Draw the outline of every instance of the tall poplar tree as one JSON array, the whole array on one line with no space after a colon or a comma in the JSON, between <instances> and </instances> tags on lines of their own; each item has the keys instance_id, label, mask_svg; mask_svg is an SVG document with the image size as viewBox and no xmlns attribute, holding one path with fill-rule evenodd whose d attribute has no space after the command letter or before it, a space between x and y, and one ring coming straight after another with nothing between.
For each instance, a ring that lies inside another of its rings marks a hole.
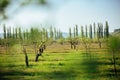
<instances>
[{"instance_id":1,"label":"tall poplar tree","mask_svg":"<svg viewBox=\"0 0 120 80\"><path fill-rule=\"evenodd\" d=\"M69 28L69 36L71 40L72 37L71 28Z\"/></svg>"},{"instance_id":2,"label":"tall poplar tree","mask_svg":"<svg viewBox=\"0 0 120 80\"><path fill-rule=\"evenodd\" d=\"M18 31L16 27L15 29L15 37L17 40L18 36Z\"/></svg>"},{"instance_id":3,"label":"tall poplar tree","mask_svg":"<svg viewBox=\"0 0 120 80\"><path fill-rule=\"evenodd\" d=\"M54 38L56 41L57 37L57 32L55 26L54 28Z\"/></svg>"},{"instance_id":4,"label":"tall poplar tree","mask_svg":"<svg viewBox=\"0 0 120 80\"><path fill-rule=\"evenodd\" d=\"M76 25L76 37L78 37L78 25Z\"/></svg>"},{"instance_id":5,"label":"tall poplar tree","mask_svg":"<svg viewBox=\"0 0 120 80\"><path fill-rule=\"evenodd\" d=\"M108 21L106 21L105 26L105 35L108 39L109 35L109 28Z\"/></svg>"},{"instance_id":6,"label":"tall poplar tree","mask_svg":"<svg viewBox=\"0 0 120 80\"><path fill-rule=\"evenodd\" d=\"M87 39L88 37L87 25L85 27L85 31L86 35L85 33Z\"/></svg>"},{"instance_id":7,"label":"tall poplar tree","mask_svg":"<svg viewBox=\"0 0 120 80\"><path fill-rule=\"evenodd\" d=\"M45 32L46 40L48 40L48 32L46 28ZM57 31L56 33L56 40L57 38Z\"/></svg>"},{"instance_id":8,"label":"tall poplar tree","mask_svg":"<svg viewBox=\"0 0 120 80\"><path fill-rule=\"evenodd\" d=\"M15 31L13 27L13 31L12 36L14 40L15 38Z\"/></svg>"},{"instance_id":9,"label":"tall poplar tree","mask_svg":"<svg viewBox=\"0 0 120 80\"><path fill-rule=\"evenodd\" d=\"M83 38L84 37L84 33L83 26L81 26L81 37Z\"/></svg>"},{"instance_id":10,"label":"tall poplar tree","mask_svg":"<svg viewBox=\"0 0 120 80\"><path fill-rule=\"evenodd\" d=\"M18 31L19 35L19 39L22 40L22 34L20 26L19 28L19 33Z\"/></svg>"},{"instance_id":11,"label":"tall poplar tree","mask_svg":"<svg viewBox=\"0 0 120 80\"><path fill-rule=\"evenodd\" d=\"M10 31L8 27L7 30L7 38L10 38Z\"/></svg>"},{"instance_id":12,"label":"tall poplar tree","mask_svg":"<svg viewBox=\"0 0 120 80\"><path fill-rule=\"evenodd\" d=\"M97 38L100 39L100 24L98 22L97 33Z\"/></svg>"},{"instance_id":13,"label":"tall poplar tree","mask_svg":"<svg viewBox=\"0 0 120 80\"><path fill-rule=\"evenodd\" d=\"M93 24L94 28L94 39L96 36L96 27L95 23Z\"/></svg>"},{"instance_id":14,"label":"tall poplar tree","mask_svg":"<svg viewBox=\"0 0 120 80\"><path fill-rule=\"evenodd\" d=\"M76 35L76 31L74 26L73 30L75 31L73 31L74 37L75 39Z\"/></svg>"},{"instance_id":15,"label":"tall poplar tree","mask_svg":"<svg viewBox=\"0 0 120 80\"><path fill-rule=\"evenodd\" d=\"M4 39L6 39L6 27L4 23L3 27L4 35Z\"/></svg>"},{"instance_id":16,"label":"tall poplar tree","mask_svg":"<svg viewBox=\"0 0 120 80\"><path fill-rule=\"evenodd\" d=\"M97 32L97 37L99 46L101 49L101 44L102 44L100 40L101 36L100 34L101 32L100 28L101 30L100 25L100 23L98 23Z\"/></svg>"},{"instance_id":17,"label":"tall poplar tree","mask_svg":"<svg viewBox=\"0 0 120 80\"><path fill-rule=\"evenodd\" d=\"M103 25L104 24L100 23L100 38L103 38Z\"/></svg>"},{"instance_id":18,"label":"tall poplar tree","mask_svg":"<svg viewBox=\"0 0 120 80\"><path fill-rule=\"evenodd\" d=\"M9 38L13 37L12 36L11 31L11 27L9 27Z\"/></svg>"},{"instance_id":19,"label":"tall poplar tree","mask_svg":"<svg viewBox=\"0 0 120 80\"><path fill-rule=\"evenodd\" d=\"M51 25L50 30L50 38L53 39L54 34L53 33L53 29Z\"/></svg>"},{"instance_id":20,"label":"tall poplar tree","mask_svg":"<svg viewBox=\"0 0 120 80\"><path fill-rule=\"evenodd\" d=\"M92 39L92 25L90 23L89 34L90 39Z\"/></svg>"}]
</instances>

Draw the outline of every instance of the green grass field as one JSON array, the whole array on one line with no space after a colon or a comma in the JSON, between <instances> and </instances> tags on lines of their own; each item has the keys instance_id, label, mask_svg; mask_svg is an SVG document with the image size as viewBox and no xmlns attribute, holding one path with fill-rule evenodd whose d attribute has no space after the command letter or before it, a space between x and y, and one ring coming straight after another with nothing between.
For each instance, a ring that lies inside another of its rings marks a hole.
<instances>
[{"instance_id":1,"label":"green grass field","mask_svg":"<svg viewBox=\"0 0 120 80\"><path fill-rule=\"evenodd\" d=\"M104 47L104 45L101 49L96 45L98 44L92 44L90 49L90 53L86 55L85 50L83 45L81 43L78 47L77 50L74 50L70 49L70 45L65 45L55 44L49 45L43 54L43 56L39 56L39 58L38 62L35 62L35 57L36 55L34 50L34 46L27 46L25 47L27 51L28 55L29 65L29 67L26 67L25 62L25 56L23 52L22 51L22 47L18 44L17 44L7 50L7 53L4 52L6 52L4 47L1 47L0 62L0 80L119 80L120 78L120 54L116 54L117 70L117 72L118 76L114 76L112 54L108 53Z\"/></svg>"},{"instance_id":2,"label":"green grass field","mask_svg":"<svg viewBox=\"0 0 120 80\"><path fill-rule=\"evenodd\" d=\"M91 53L90 55L86 56L86 54L79 51L70 51L72 52L64 53L52 53L44 52L43 56L40 56L38 62L35 62L35 54L28 54L29 60L29 67L27 68L25 64L25 58L24 54L1 54L0 57L0 80L119 80L120 78L119 76L116 77L114 76L113 67L111 56L110 54L106 53L105 54L101 53ZM118 57L117 62L118 75L120 75L120 57Z\"/></svg>"}]
</instances>

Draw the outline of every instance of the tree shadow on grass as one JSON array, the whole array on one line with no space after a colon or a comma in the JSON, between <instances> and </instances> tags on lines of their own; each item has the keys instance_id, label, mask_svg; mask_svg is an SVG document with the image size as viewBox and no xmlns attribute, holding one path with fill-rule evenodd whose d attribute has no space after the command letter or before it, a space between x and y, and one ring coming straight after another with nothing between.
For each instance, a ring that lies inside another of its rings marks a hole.
<instances>
[{"instance_id":1,"label":"tree shadow on grass","mask_svg":"<svg viewBox=\"0 0 120 80\"><path fill-rule=\"evenodd\" d=\"M10 70L6 71L2 70L4 71L0 71L0 80L22 80L20 79L25 80L24 76L25 78L26 76L29 77L27 76L31 77L30 80L32 80L33 77L37 77L41 76L40 80L42 77L42 79L53 80L74 80L74 79L76 75L75 76L74 72L70 71L66 71L60 70L62 71L56 70L49 72L27 72L15 70Z\"/></svg>"},{"instance_id":2,"label":"tree shadow on grass","mask_svg":"<svg viewBox=\"0 0 120 80\"><path fill-rule=\"evenodd\" d=\"M10 77L14 76L18 76L31 75L30 73L22 72L24 71L12 70L3 70L1 71L0 69L0 80L16 80L14 78L16 77L12 78L6 77L8 76L12 76ZM19 78L18 77L18 79L19 79Z\"/></svg>"},{"instance_id":3,"label":"tree shadow on grass","mask_svg":"<svg viewBox=\"0 0 120 80\"><path fill-rule=\"evenodd\" d=\"M50 69L50 71L40 71L42 70L38 71L34 70L37 68L33 67L36 65L34 64L35 65L31 64L29 67L25 68L27 67L23 64L18 65L17 63L17 65L13 64L9 64L9 65L1 67L0 74L0 80L26 80L25 78L27 77L31 78L27 80L29 80L33 79L35 80L34 78L34 77L38 77L36 79L40 77L38 76L42 77L40 79L42 78L42 80L44 79L47 80L52 80L50 79L55 80L74 80L76 76L76 74L73 70L69 69L67 69L67 70L63 68L64 69L60 68L61 69L57 68L58 69L54 68L56 69ZM63 66L64 68L64 66L68 67L62 63L58 63L57 66ZM54 66L54 64L49 64L51 65L47 65L50 66ZM31 71L27 71L27 69L29 70Z\"/></svg>"},{"instance_id":4,"label":"tree shadow on grass","mask_svg":"<svg viewBox=\"0 0 120 80\"><path fill-rule=\"evenodd\" d=\"M82 65L84 66L83 71L84 74L85 72L85 76L83 77L87 77L88 80L91 79L89 80L97 79L101 79L101 78L109 80L120 80L120 69L117 69L117 74L118 72L117 77L115 76L114 71L114 70L110 68L111 69L103 70L105 72L101 72L99 69L101 65L105 65L103 66L107 65L111 66L114 64L109 61L102 61L102 62L98 60L94 57L87 57L85 58L84 58L81 64Z\"/></svg>"},{"instance_id":5,"label":"tree shadow on grass","mask_svg":"<svg viewBox=\"0 0 120 80\"><path fill-rule=\"evenodd\" d=\"M75 75L74 71L68 70L70 71L66 70L67 71L63 70L65 71L54 71L48 74L46 77L48 77L48 79L53 80L75 80L76 74Z\"/></svg>"},{"instance_id":6,"label":"tree shadow on grass","mask_svg":"<svg viewBox=\"0 0 120 80\"><path fill-rule=\"evenodd\" d=\"M86 75L83 76L86 77L86 78L91 80L94 79L95 79L99 77L99 68L98 70L99 65L98 61L93 57L87 57L83 59L80 65L84 66L82 68L82 73Z\"/></svg>"},{"instance_id":7,"label":"tree shadow on grass","mask_svg":"<svg viewBox=\"0 0 120 80\"><path fill-rule=\"evenodd\" d=\"M101 76L107 76L115 79L116 80L120 80L120 69L117 69L117 75L115 75L113 67L112 69L110 68L106 70L105 69L105 74Z\"/></svg>"}]
</instances>

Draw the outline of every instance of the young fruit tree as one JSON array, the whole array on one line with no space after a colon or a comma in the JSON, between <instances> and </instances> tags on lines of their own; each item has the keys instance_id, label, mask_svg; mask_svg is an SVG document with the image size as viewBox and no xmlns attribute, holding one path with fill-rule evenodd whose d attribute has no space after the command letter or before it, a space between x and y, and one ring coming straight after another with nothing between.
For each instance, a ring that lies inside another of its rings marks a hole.
<instances>
[{"instance_id":1,"label":"young fruit tree","mask_svg":"<svg viewBox=\"0 0 120 80\"><path fill-rule=\"evenodd\" d=\"M30 67L29 66L28 56L25 48L23 44L23 50L25 57L25 58L26 67Z\"/></svg>"},{"instance_id":2,"label":"young fruit tree","mask_svg":"<svg viewBox=\"0 0 120 80\"><path fill-rule=\"evenodd\" d=\"M114 67L114 71L115 75L117 75L116 62L116 52L117 54L120 50L120 37L116 36L112 36L108 38L107 45L109 50L112 54L113 63Z\"/></svg>"}]
</instances>

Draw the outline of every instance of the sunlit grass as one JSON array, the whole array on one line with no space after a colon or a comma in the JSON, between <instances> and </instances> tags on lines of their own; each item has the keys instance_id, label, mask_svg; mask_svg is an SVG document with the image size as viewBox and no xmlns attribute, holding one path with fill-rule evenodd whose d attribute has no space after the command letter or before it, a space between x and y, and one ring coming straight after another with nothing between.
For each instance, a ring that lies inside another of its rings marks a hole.
<instances>
[{"instance_id":1,"label":"sunlit grass","mask_svg":"<svg viewBox=\"0 0 120 80\"><path fill-rule=\"evenodd\" d=\"M28 54L29 60L29 67L27 68L24 61L25 57L24 54L4 54L0 55L0 73L1 79L8 80L6 79L13 80L20 79L27 80L25 79L29 80L33 79L37 80L41 79L42 80L79 80L115 80L115 77L111 74L113 74L113 72L109 70L112 70L113 68L113 67L111 63L111 55L105 54L99 54L91 53L91 56L87 57L85 53L77 52L72 51L74 52L64 53L44 53L43 56L40 56L38 62L35 62L35 54ZM117 65L118 68L120 65Z\"/></svg>"}]
</instances>

